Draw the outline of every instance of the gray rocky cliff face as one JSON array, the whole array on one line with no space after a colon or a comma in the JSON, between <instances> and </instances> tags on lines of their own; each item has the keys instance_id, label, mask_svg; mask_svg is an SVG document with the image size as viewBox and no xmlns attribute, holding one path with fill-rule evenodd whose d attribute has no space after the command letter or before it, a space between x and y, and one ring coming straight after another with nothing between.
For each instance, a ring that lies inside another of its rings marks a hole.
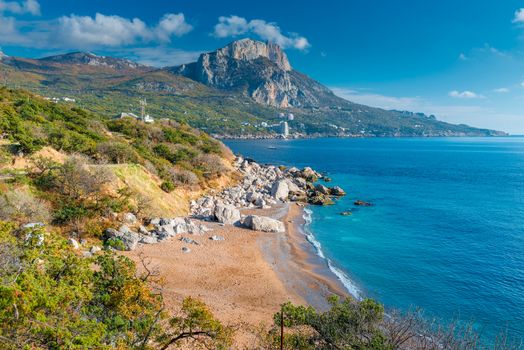
<instances>
[{"instance_id":1,"label":"gray rocky cliff face","mask_svg":"<svg viewBox=\"0 0 524 350\"><path fill-rule=\"evenodd\" d=\"M249 39L243 39L234 42L216 51L202 54L197 62L168 69L173 73L183 75L215 88L227 90L240 90L258 103L283 108L294 107L317 106L322 105L327 95L330 99L334 96L331 91L312 79L293 70L286 55L278 45L273 43L265 43Z\"/></svg>"}]
</instances>

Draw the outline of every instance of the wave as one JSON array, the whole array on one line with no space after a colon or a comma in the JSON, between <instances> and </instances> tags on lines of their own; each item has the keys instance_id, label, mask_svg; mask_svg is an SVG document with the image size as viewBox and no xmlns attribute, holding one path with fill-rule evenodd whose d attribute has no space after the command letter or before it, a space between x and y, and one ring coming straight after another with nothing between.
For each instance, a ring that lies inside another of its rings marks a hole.
<instances>
[{"instance_id":1,"label":"wave","mask_svg":"<svg viewBox=\"0 0 524 350\"><path fill-rule=\"evenodd\" d=\"M339 280L343 284L346 289L352 296L358 300L362 300L362 293L353 281L340 269L334 266L331 260L325 256L320 243L316 239L314 235L309 228L309 226L312 222L312 212L309 208L304 208L304 213L303 218L305 222L304 226L302 231L306 238L314 247L318 256L322 259L325 260L327 265L330 270Z\"/></svg>"}]
</instances>

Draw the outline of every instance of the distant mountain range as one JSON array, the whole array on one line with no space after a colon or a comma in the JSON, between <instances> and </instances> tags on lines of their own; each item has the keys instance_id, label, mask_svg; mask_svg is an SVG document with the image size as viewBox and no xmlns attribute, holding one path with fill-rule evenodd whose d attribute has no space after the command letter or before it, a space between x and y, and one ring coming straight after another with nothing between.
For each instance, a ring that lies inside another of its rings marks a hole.
<instances>
[{"instance_id":1,"label":"distant mountain range","mask_svg":"<svg viewBox=\"0 0 524 350\"><path fill-rule=\"evenodd\" d=\"M10 86L26 88L48 97L73 97L81 106L109 116L124 112L137 112L139 98L147 98L149 113L157 118L172 118L202 129L219 137L275 137L283 115L288 121L291 134L306 136L502 136L502 132L446 123L424 114L400 111L389 111L353 103L339 97L320 83L293 69L285 53L278 45L243 38L213 52L202 54L196 62L174 67L156 68L139 64L125 59L96 55L91 53L77 52L37 59L10 57L0 54L0 82Z\"/></svg>"}]
</instances>

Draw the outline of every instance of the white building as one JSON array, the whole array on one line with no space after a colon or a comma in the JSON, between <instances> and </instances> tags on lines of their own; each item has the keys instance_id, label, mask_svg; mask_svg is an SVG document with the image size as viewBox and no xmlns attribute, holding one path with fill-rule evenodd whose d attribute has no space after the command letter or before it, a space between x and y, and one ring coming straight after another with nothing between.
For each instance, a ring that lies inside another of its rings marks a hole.
<instances>
[{"instance_id":1,"label":"white building","mask_svg":"<svg viewBox=\"0 0 524 350\"><path fill-rule=\"evenodd\" d=\"M287 138L289 135L289 126L287 122L285 120L283 123L282 121L280 125L281 127L281 133L284 138Z\"/></svg>"},{"instance_id":2,"label":"white building","mask_svg":"<svg viewBox=\"0 0 524 350\"><path fill-rule=\"evenodd\" d=\"M117 117L115 117L120 119L128 117L133 118L137 120L140 120L146 123L153 123L154 121L153 117L152 117L149 115L148 114L143 117L137 115L133 113L125 112L123 112L121 113Z\"/></svg>"}]
</instances>

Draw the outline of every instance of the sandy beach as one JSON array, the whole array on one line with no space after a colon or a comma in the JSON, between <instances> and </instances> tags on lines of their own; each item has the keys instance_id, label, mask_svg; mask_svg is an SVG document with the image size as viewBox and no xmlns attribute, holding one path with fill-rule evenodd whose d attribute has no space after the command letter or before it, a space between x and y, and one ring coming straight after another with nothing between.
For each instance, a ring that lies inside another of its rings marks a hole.
<instances>
[{"instance_id":1,"label":"sandy beach","mask_svg":"<svg viewBox=\"0 0 524 350\"><path fill-rule=\"evenodd\" d=\"M286 228L286 233L267 233L211 222L204 223L213 230L204 236L182 235L162 243L151 245L142 245L135 251L124 253L137 261L140 254L150 259L150 266L158 270L165 279L164 293L167 306L170 310L176 311L182 299L188 296L198 297L206 303L220 320L239 329L236 343L237 347L249 344L253 339L248 334L250 329L263 325L271 325L273 314L279 310L281 304L287 301L323 308L326 304L325 299L332 294L346 295L343 286L329 271L322 260L315 255L312 247L300 230L304 223L302 207L295 203L286 203L267 209L242 210L244 214L254 214L268 216L284 221ZM186 237L199 241L199 245L184 243L178 239ZM224 236L225 241L213 241L208 238L212 235ZM187 246L191 251L186 253L181 250Z\"/></svg>"}]
</instances>

